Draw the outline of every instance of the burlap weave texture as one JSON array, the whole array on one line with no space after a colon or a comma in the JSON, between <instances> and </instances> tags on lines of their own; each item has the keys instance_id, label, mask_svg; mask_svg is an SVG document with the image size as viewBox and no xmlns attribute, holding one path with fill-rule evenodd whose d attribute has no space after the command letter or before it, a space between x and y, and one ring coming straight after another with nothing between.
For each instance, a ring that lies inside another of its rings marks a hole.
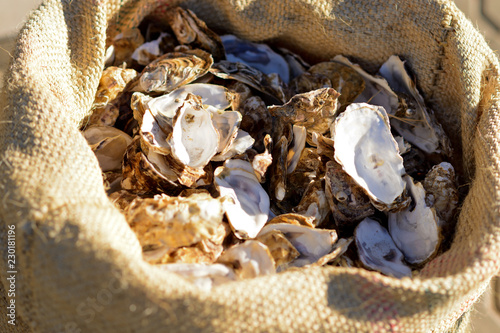
<instances>
[{"instance_id":1,"label":"burlap weave texture","mask_svg":"<svg viewBox=\"0 0 500 333\"><path fill-rule=\"evenodd\" d=\"M153 11L159 16L166 8L182 1L124 0L47 0L36 10L20 33L3 92L0 119L0 231L4 240L7 225L16 224L18 314L33 332L292 332L334 331L341 332L464 332L470 308L499 268L500 222L499 61L479 33L450 0L370 0L336 1L294 0L186 1L182 2L216 30L230 32L250 40L271 42L288 47L311 60L326 60L338 54L347 56L373 72L393 53L407 60L427 101L431 103L454 145L459 169L463 170L469 191L461 208L456 235L449 251L430 262L418 278L398 280L360 269L328 268L300 270L221 286L209 293L202 292L174 274L168 274L143 262L139 243L123 217L109 202L104 191L98 163L79 130L79 125L88 116L103 66L106 42L124 28L137 25L141 18ZM2 245L1 278L6 283L6 247ZM4 321L5 309L2 305L0 330L8 332L11 328Z\"/></svg>"}]
</instances>

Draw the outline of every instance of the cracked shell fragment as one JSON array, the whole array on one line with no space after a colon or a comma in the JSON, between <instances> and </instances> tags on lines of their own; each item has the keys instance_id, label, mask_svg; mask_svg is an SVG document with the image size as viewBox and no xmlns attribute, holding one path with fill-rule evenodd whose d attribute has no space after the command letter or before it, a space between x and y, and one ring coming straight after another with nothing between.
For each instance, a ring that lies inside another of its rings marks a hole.
<instances>
[{"instance_id":1,"label":"cracked shell fragment","mask_svg":"<svg viewBox=\"0 0 500 333\"><path fill-rule=\"evenodd\" d=\"M414 183L410 176L404 176L413 201L410 207L404 210L394 213L388 213L388 223L389 231L395 243L404 255L407 262L411 264L419 264L427 260L437 251L440 241L440 233L438 227L438 218L434 208L427 206L425 199L426 196L425 191L421 183Z\"/></svg>"},{"instance_id":2,"label":"cracked shell fragment","mask_svg":"<svg viewBox=\"0 0 500 333\"><path fill-rule=\"evenodd\" d=\"M269 197L265 190L262 188L250 162L239 160L227 160L222 167L218 167L215 171L215 181L221 196L229 196L230 200L225 201L224 206L227 216L236 236L243 239L254 238L262 228L268 219L270 204Z\"/></svg>"},{"instance_id":3,"label":"cracked shell fragment","mask_svg":"<svg viewBox=\"0 0 500 333\"><path fill-rule=\"evenodd\" d=\"M273 258L267 246L258 241L253 240L249 240L233 246L225 250L217 260L218 263L222 263L234 269L237 276L241 279L253 278L264 275L272 274L276 272Z\"/></svg>"},{"instance_id":4,"label":"cracked shell fragment","mask_svg":"<svg viewBox=\"0 0 500 333\"><path fill-rule=\"evenodd\" d=\"M403 255L395 244L388 231L376 221L370 218L366 218L356 227L354 235L359 257L362 263L369 268L380 272L384 274L398 278L407 277L411 277L411 270L403 261Z\"/></svg>"},{"instance_id":5,"label":"cracked shell fragment","mask_svg":"<svg viewBox=\"0 0 500 333\"><path fill-rule=\"evenodd\" d=\"M291 262L297 258L301 254L297 250L292 244L284 235L280 230L272 230L257 237L256 240L266 245L267 246L275 264L277 272L285 270Z\"/></svg>"},{"instance_id":6,"label":"cracked shell fragment","mask_svg":"<svg viewBox=\"0 0 500 333\"><path fill-rule=\"evenodd\" d=\"M104 172L119 169L121 168L123 156L126 152L127 148L132 142L132 138L124 132L116 128L107 126L94 126L86 129L83 133L84 136L98 160L102 171Z\"/></svg>"},{"instance_id":7,"label":"cracked shell fragment","mask_svg":"<svg viewBox=\"0 0 500 333\"><path fill-rule=\"evenodd\" d=\"M317 229L303 226L279 223L275 224L266 225L259 234L259 238L263 237L268 233L274 230L279 230L300 254L300 255L288 265L291 267L302 267L314 263L318 260L332 251L333 246L337 240L337 234L334 230L322 229Z\"/></svg>"},{"instance_id":8,"label":"cracked shell fragment","mask_svg":"<svg viewBox=\"0 0 500 333\"><path fill-rule=\"evenodd\" d=\"M127 221L138 237L143 248L154 249L163 247L170 249L193 244L209 238L216 234L219 226L222 222L224 212L223 205L224 198L215 199L205 193L200 193L185 197L170 197L164 194L157 195L153 198L137 199L132 202L126 211Z\"/></svg>"},{"instance_id":9,"label":"cracked shell fragment","mask_svg":"<svg viewBox=\"0 0 500 333\"><path fill-rule=\"evenodd\" d=\"M384 211L406 208L409 202L404 196L405 184L402 177L405 173L402 157L399 155L398 146L391 133L387 115L384 108L363 103L349 105L345 112L338 117L332 127L332 139L334 140L335 158L343 168L359 185L363 187L371 199L374 206L378 209Z\"/></svg>"},{"instance_id":10,"label":"cracked shell fragment","mask_svg":"<svg viewBox=\"0 0 500 333\"><path fill-rule=\"evenodd\" d=\"M174 52L163 55L152 62L143 70L137 83L133 90L146 93L159 92L169 92L202 76L207 73L213 62L211 55L201 50L197 49L195 50L188 50L184 52Z\"/></svg>"}]
</instances>

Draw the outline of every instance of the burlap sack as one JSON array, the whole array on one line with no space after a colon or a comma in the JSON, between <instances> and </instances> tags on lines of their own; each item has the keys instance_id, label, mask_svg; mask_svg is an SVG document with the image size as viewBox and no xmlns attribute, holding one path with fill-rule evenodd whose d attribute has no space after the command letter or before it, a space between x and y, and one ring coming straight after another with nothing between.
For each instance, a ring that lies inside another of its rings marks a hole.
<instances>
[{"instance_id":1,"label":"burlap sack","mask_svg":"<svg viewBox=\"0 0 500 333\"><path fill-rule=\"evenodd\" d=\"M373 71L393 53L405 58L418 79L419 87L453 140L460 168L464 170L469 191L461 209L455 238L449 250L429 263L418 278L399 280L361 269L319 268L296 271L225 285L208 293L200 291L176 275L162 272L141 260L141 246L124 218L109 202L104 191L98 163L78 129L81 122L89 113L103 65L107 34L112 37L123 28L135 25L162 1L110 0L47 0L34 12L20 33L6 82L0 121L0 211L3 257L0 268L3 283L6 287L7 267L6 225L16 226L17 271L16 290L17 331L50 332L278 332L336 331L341 332L461 332L466 330L469 311L499 267L500 182L499 65L495 55L472 25L450 0L368 0L336 1L294 0L186 1L185 5L192 9L212 27L255 41L271 41L289 47L310 59L329 59L338 53L347 56ZM1 332L13 329L6 321L6 293L1 289ZM163 1L156 14L179 1Z\"/></svg>"}]
</instances>

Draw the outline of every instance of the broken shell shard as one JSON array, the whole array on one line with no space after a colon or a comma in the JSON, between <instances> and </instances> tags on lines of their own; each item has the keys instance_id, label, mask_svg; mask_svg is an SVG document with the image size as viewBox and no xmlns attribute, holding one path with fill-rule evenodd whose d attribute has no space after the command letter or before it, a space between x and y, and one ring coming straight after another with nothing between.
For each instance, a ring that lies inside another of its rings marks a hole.
<instances>
[{"instance_id":1,"label":"broken shell shard","mask_svg":"<svg viewBox=\"0 0 500 333\"><path fill-rule=\"evenodd\" d=\"M306 128L302 126L293 125L292 129L293 133L293 137L292 146L288 151L287 158L287 175L293 172L297 166L302 152L305 147L307 134L306 133Z\"/></svg>"},{"instance_id":2,"label":"broken shell shard","mask_svg":"<svg viewBox=\"0 0 500 333\"><path fill-rule=\"evenodd\" d=\"M203 168L217 152L219 136L213 125L210 112L203 108L200 98L189 93L188 96L174 117L172 134L169 141L173 156L185 165L194 168Z\"/></svg>"},{"instance_id":3,"label":"broken shell shard","mask_svg":"<svg viewBox=\"0 0 500 333\"><path fill-rule=\"evenodd\" d=\"M447 162L443 162L434 166L427 174L423 183L426 193L426 201L427 205L434 208L440 219L439 226L441 227L450 222L454 215L458 204L458 191L455 178L455 172L453 166Z\"/></svg>"},{"instance_id":4,"label":"broken shell shard","mask_svg":"<svg viewBox=\"0 0 500 333\"><path fill-rule=\"evenodd\" d=\"M235 137L226 148L224 153L218 154L213 157L211 161L224 161L229 159L237 155L242 154L250 148L251 148L255 141L248 133L240 129L238 129Z\"/></svg>"},{"instance_id":5,"label":"broken shell shard","mask_svg":"<svg viewBox=\"0 0 500 333\"><path fill-rule=\"evenodd\" d=\"M223 111L210 108L209 109L211 112L212 118L212 122L217 132L218 136L217 153L224 154L231 148L231 144L233 143L237 136L240 122L242 117L240 113L236 111Z\"/></svg>"},{"instance_id":6,"label":"broken shell shard","mask_svg":"<svg viewBox=\"0 0 500 333\"><path fill-rule=\"evenodd\" d=\"M213 62L211 55L199 49L182 52L174 52L165 54L149 64L142 72L138 82L134 88L134 91L144 92L148 93L155 92L169 92L179 87L184 84L191 82L207 73L208 69L212 66Z\"/></svg>"},{"instance_id":7,"label":"broken shell shard","mask_svg":"<svg viewBox=\"0 0 500 333\"><path fill-rule=\"evenodd\" d=\"M289 224L277 223L279 224L274 224L266 225L259 234L259 238L274 230L279 230L300 254L295 260L290 263L290 267L302 267L311 264L315 262L325 255L331 252L333 245L337 240L337 234L334 230L320 229L316 229L308 227Z\"/></svg>"},{"instance_id":8,"label":"broken shell shard","mask_svg":"<svg viewBox=\"0 0 500 333\"><path fill-rule=\"evenodd\" d=\"M221 196L228 196L231 200L225 201L224 207L231 226L238 237L243 239L254 238L259 232L267 221L269 212L270 203L268 195L259 182L250 163L242 160L227 160L222 167L215 169L215 181L220 192Z\"/></svg>"},{"instance_id":9,"label":"broken shell shard","mask_svg":"<svg viewBox=\"0 0 500 333\"><path fill-rule=\"evenodd\" d=\"M276 266L276 271L279 272L285 270L291 262L297 258L300 254L290 241L286 239L283 233L279 230L272 230L262 235L260 235L255 239L267 246Z\"/></svg>"},{"instance_id":10,"label":"broken shell shard","mask_svg":"<svg viewBox=\"0 0 500 333\"><path fill-rule=\"evenodd\" d=\"M271 274L275 273L275 266L273 258L268 248L260 242L253 240L249 240L234 246L224 251L216 262L221 263L233 268L236 274L240 279L253 278L258 276Z\"/></svg>"},{"instance_id":11,"label":"broken shell shard","mask_svg":"<svg viewBox=\"0 0 500 333\"><path fill-rule=\"evenodd\" d=\"M232 35L223 35L221 38L226 54L227 60L233 62L240 62L252 67L254 67L266 74L277 73L285 83L289 83L290 71L288 64L283 57L275 52L268 46L264 44L252 43L238 38Z\"/></svg>"},{"instance_id":12,"label":"broken shell shard","mask_svg":"<svg viewBox=\"0 0 500 333\"><path fill-rule=\"evenodd\" d=\"M84 136L97 158L102 171L104 172L119 169L121 168L123 156L128 146L132 143L132 138L122 131L113 127L105 126L94 126L87 129L83 132Z\"/></svg>"},{"instance_id":13,"label":"broken shell shard","mask_svg":"<svg viewBox=\"0 0 500 333\"><path fill-rule=\"evenodd\" d=\"M413 201L410 208L394 213L388 213L388 223L389 231L396 245L404 255L406 261L412 264L418 264L423 262L430 258L436 252L440 240L440 236L437 224L438 220L434 209L426 205L425 198L425 191L421 183L414 183L410 176L404 176Z\"/></svg>"},{"instance_id":14,"label":"broken shell shard","mask_svg":"<svg viewBox=\"0 0 500 333\"><path fill-rule=\"evenodd\" d=\"M330 211L330 209L327 198L325 193L324 186L322 180L316 180L309 183L304 192L304 194L301 200L297 206L293 208L294 212L308 216L314 217L313 224L317 226L323 223Z\"/></svg>"},{"instance_id":15,"label":"broken shell shard","mask_svg":"<svg viewBox=\"0 0 500 333\"><path fill-rule=\"evenodd\" d=\"M384 211L401 208L407 206L408 200L400 200L406 186L402 178L405 173L403 165L403 160L399 154L397 144L391 133L387 115L384 108L363 103L349 105L345 112L338 117L332 127L332 139L334 140L335 158L343 167L343 168L358 184L364 188L377 208Z\"/></svg>"},{"instance_id":16,"label":"broken shell shard","mask_svg":"<svg viewBox=\"0 0 500 333\"><path fill-rule=\"evenodd\" d=\"M214 199L209 194L203 193L199 193L186 197L170 197L164 194L158 195L153 198L141 199L139 198L133 201L127 209L126 214L127 221L138 237L142 247L153 248L165 247L171 249L196 243L204 239L208 239L216 233L218 227L222 222L224 212L223 205L224 198Z\"/></svg>"},{"instance_id":17,"label":"broken shell shard","mask_svg":"<svg viewBox=\"0 0 500 333\"><path fill-rule=\"evenodd\" d=\"M395 244L388 231L376 221L367 217L356 227L354 235L360 260L366 267L380 272L386 275L393 276L397 278L407 277L411 277L411 269L403 263L403 255Z\"/></svg>"},{"instance_id":18,"label":"broken shell shard","mask_svg":"<svg viewBox=\"0 0 500 333\"><path fill-rule=\"evenodd\" d=\"M264 149L264 144L263 140L266 135L272 133L273 127L273 123L272 118L263 100L257 96L250 96L243 101L240 108L238 110L242 115L242 120L240 126L241 129L247 131L255 140L254 148L261 153Z\"/></svg>"},{"instance_id":19,"label":"broken shell shard","mask_svg":"<svg viewBox=\"0 0 500 333\"><path fill-rule=\"evenodd\" d=\"M145 66L160 56L161 53L160 48L160 44L163 38L169 36L168 34L164 33L160 33L160 36L156 40L145 43L139 46L132 54L131 58L141 65Z\"/></svg>"}]
</instances>

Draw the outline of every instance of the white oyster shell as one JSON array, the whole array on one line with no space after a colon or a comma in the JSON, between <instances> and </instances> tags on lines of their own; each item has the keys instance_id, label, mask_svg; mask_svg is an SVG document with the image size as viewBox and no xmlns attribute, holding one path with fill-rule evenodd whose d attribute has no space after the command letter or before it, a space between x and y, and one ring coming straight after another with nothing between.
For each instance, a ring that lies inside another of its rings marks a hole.
<instances>
[{"instance_id":1,"label":"white oyster shell","mask_svg":"<svg viewBox=\"0 0 500 333\"><path fill-rule=\"evenodd\" d=\"M380 272L384 274L400 278L407 276L411 276L411 270L403 261L403 254L396 246L388 231L376 221L370 218L366 218L356 227L354 235L360 259L365 266L369 268Z\"/></svg>"},{"instance_id":2,"label":"white oyster shell","mask_svg":"<svg viewBox=\"0 0 500 333\"><path fill-rule=\"evenodd\" d=\"M224 205L225 210L231 226L235 232L236 236L244 239L256 237L268 219L270 204L269 196L261 186L250 162L239 160L227 160L222 167L218 167L215 171L215 181L222 196L228 196L231 200L227 200Z\"/></svg>"},{"instance_id":3,"label":"white oyster shell","mask_svg":"<svg viewBox=\"0 0 500 333\"><path fill-rule=\"evenodd\" d=\"M407 262L414 264L419 264L431 257L437 249L440 241L440 235L438 227L438 218L434 209L426 205L425 197L426 197L425 191L421 183L414 183L410 176L405 176L405 181L413 199L413 204L407 209L394 213L388 213L388 222L389 231L396 245L403 253Z\"/></svg>"},{"instance_id":4,"label":"white oyster shell","mask_svg":"<svg viewBox=\"0 0 500 333\"><path fill-rule=\"evenodd\" d=\"M289 267L301 267L314 263L324 256L331 252L334 244L338 239L337 234L334 230L320 229L316 229L305 226L281 223L266 225L259 234L259 238L263 237L268 233L274 230L279 230L300 254L296 259L289 263Z\"/></svg>"},{"instance_id":5,"label":"white oyster shell","mask_svg":"<svg viewBox=\"0 0 500 333\"><path fill-rule=\"evenodd\" d=\"M141 65L145 66L155 59L160 56L161 53L160 48L160 44L163 38L169 36L167 33L161 33L158 39L148 42L141 45L133 52L131 58L137 61Z\"/></svg>"},{"instance_id":6,"label":"white oyster shell","mask_svg":"<svg viewBox=\"0 0 500 333\"><path fill-rule=\"evenodd\" d=\"M211 159L216 154L219 140L219 136L213 125L210 112L203 108L199 102L199 98L194 95L188 95L184 103L178 110L173 120L173 128L169 143L171 147L173 156L185 165L194 168L203 168Z\"/></svg>"},{"instance_id":7,"label":"white oyster shell","mask_svg":"<svg viewBox=\"0 0 500 333\"><path fill-rule=\"evenodd\" d=\"M455 172L453 166L447 162L443 162L433 167L427 174L423 183L426 193L426 203L430 206L434 207L439 218L439 226L442 227L448 224L452 219L455 213L458 203L458 191L455 178Z\"/></svg>"},{"instance_id":8,"label":"white oyster shell","mask_svg":"<svg viewBox=\"0 0 500 333\"><path fill-rule=\"evenodd\" d=\"M218 154L213 157L211 161L224 161L233 157L234 156L244 153L247 149L251 148L255 141L250 135L250 134L240 129L238 129L236 136L223 154Z\"/></svg>"},{"instance_id":9,"label":"white oyster shell","mask_svg":"<svg viewBox=\"0 0 500 333\"><path fill-rule=\"evenodd\" d=\"M222 263L234 268L235 272L240 279L253 278L258 276L272 274L276 272L273 258L267 246L258 241L252 240L248 240L243 243L234 246L224 251L218 259L217 262Z\"/></svg>"},{"instance_id":10,"label":"white oyster shell","mask_svg":"<svg viewBox=\"0 0 500 333\"><path fill-rule=\"evenodd\" d=\"M405 173L403 162L398 150L398 146L391 133L386 112L382 107L362 103L349 105L345 111L336 120L332 128L332 139L334 140L335 158L343 167L343 168L358 184L364 188L375 206L381 210L391 210L398 205L397 199L402 195L405 188L405 184L402 177Z\"/></svg>"}]
</instances>

